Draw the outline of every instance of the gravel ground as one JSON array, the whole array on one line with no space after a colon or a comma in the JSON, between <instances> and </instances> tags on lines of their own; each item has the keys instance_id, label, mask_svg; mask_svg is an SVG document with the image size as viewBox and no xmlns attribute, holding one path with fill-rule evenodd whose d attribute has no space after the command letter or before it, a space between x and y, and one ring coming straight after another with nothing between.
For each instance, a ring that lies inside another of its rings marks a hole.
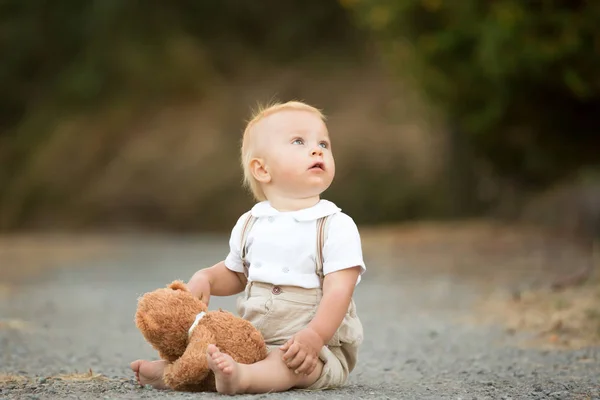
<instances>
[{"instance_id":1,"label":"gravel ground","mask_svg":"<svg viewBox=\"0 0 600 400\"><path fill-rule=\"evenodd\" d=\"M245 398L376 399L600 399L600 349L594 348L572 351L554 351L518 348L515 344L522 336L508 334L500 327L469 324L464 319L486 289L458 277L420 272L414 265L396 265L367 253L368 272L357 289L356 302L366 331L359 364L345 389L321 392L293 391L289 393L239 397ZM127 364L137 358L157 358L133 324L137 296L178 278L186 280L198 267L213 264L225 255L226 238L219 237L183 237L129 241L121 252L103 260L67 261L38 279L32 279L10 292L0 293L0 399L102 399L161 398L174 399L197 398L198 394L163 392L136 386ZM234 298L212 298L211 307L233 310ZM219 398L217 394L203 394L202 398Z\"/></svg>"}]
</instances>

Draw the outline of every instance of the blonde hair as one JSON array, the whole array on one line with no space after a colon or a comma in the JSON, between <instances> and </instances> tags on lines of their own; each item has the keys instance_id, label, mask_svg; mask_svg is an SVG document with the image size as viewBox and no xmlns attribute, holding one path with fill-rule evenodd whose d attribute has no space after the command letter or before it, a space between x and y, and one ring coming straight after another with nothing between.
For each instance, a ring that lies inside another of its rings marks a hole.
<instances>
[{"instance_id":1,"label":"blonde hair","mask_svg":"<svg viewBox=\"0 0 600 400\"><path fill-rule=\"evenodd\" d=\"M250 162L254 156L250 138L253 127L260 121L266 117L285 110L295 110L312 112L320 117L324 122L326 118L320 110L301 101L289 101L284 103L276 102L264 105L259 105L256 111L254 111L244 130L243 134L241 150L241 162L244 176L243 183L245 187L249 190L257 201L265 201L266 197L261 187L259 182L254 179L250 170Z\"/></svg>"}]
</instances>

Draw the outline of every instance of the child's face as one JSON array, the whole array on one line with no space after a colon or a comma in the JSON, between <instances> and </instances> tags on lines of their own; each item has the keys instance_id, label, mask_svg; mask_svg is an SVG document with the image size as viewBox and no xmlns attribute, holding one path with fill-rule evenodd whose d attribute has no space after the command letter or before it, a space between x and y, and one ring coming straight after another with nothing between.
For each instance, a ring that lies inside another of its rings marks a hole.
<instances>
[{"instance_id":1,"label":"child's face","mask_svg":"<svg viewBox=\"0 0 600 400\"><path fill-rule=\"evenodd\" d=\"M330 186L335 174L335 165L328 133L326 125L319 116L308 111L292 110L283 110L264 118L257 132L258 148L264 162L265 179L262 183L267 197L272 193L291 198L305 198L318 196Z\"/></svg>"}]
</instances>

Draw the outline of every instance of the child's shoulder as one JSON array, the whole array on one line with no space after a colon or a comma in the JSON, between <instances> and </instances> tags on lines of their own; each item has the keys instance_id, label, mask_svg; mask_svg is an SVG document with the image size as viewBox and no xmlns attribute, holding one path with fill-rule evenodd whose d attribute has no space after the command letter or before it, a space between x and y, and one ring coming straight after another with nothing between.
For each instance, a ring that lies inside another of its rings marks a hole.
<instances>
[{"instance_id":1,"label":"child's shoulder","mask_svg":"<svg viewBox=\"0 0 600 400\"><path fill-rule=\"evenodd\" d=\"M234 230L237 229L241 228L249 219L252 215L252 210L247 210L247 211L240 215L237 219L234 225Z\"/></svg>"},{"instance_id":2,"label":"child's shoulder","mask_svg":"<svg viewBox=\"0 0 600 400\"><path fill-rule=\"evenodd\" d=\"M330 231L339 232L348 231L352 232L354 231L358 232L358 227L356 223L352 217L346 213L340 210L330 216L328 224Z\"/></svg>"},{"instance_id":3,"label":"child's shoulder","mask_svg":"<svg viewBox=\"0 0 600 400\"><path fill-rule=\"evenodd\" d=\"M350 225L356 225L353 218L348 214L341 209L338 205L333 202L328 200L323 199L319 202L324 212L323 214L329 217L329 224L333 223L337 225L343 225L341 226Z\"/></svg>"}]
</instances>

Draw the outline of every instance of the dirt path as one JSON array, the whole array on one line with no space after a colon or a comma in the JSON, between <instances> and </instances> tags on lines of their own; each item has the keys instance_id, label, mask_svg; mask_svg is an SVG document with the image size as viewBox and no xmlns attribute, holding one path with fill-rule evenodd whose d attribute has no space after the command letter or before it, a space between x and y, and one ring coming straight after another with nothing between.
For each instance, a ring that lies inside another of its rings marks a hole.
<instances>
[{"instance_id":1,"label":"dirt path","mask_svg":"<svg viewBox=\"0 0 600 400\"><path fill-rule=\"evenodd\" d=\"M346 389L320 393L289 392L283 395L255 396L261 398L460 399L600 399L600 349L596 347L560 351L518 347L525 334L507 332L504 327L464 322L473 316L473 308L489 293L490 287L463 275L432 268L434 252L423 253L422 261L417 264L418 254L391 252L389 243L375 237L365 243L369 272L357 289L356 298L366 335L360 362ZM177 278L187 279L197 268L217 261L225 255L226 241L221 237L122 239L116 248L104 247L92 256L63 257L44 275L34 275L17 283L3 279L5 290L0 290L0 399L63 399L198 398L192 394L159 392L136 387L128 367L128 362L138 357L155 358L154 353L135 328L133 321L137 296ZM234 298L215 298L210 306L233 310ZM7 258L0 259L0 274L19 257ZM41 265L48 261L33 261L34 265ZM202 398L218 398L211 394Z\"/></svg>"}]
</instances>

